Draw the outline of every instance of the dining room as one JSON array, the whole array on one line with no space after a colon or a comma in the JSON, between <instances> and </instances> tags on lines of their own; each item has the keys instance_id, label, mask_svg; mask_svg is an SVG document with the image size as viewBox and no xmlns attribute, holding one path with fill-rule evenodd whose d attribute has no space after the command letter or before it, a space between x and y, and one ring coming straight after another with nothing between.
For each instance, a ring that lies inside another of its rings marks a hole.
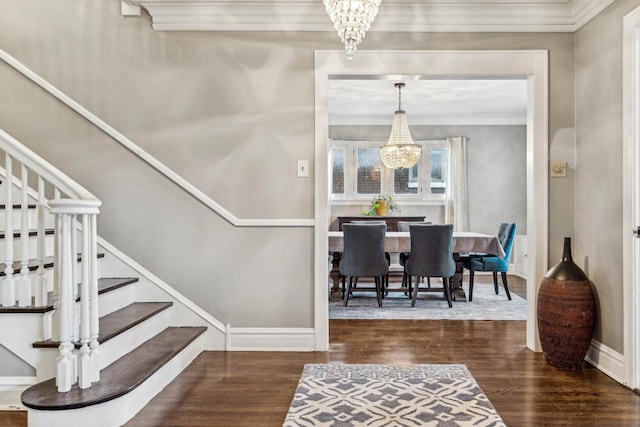
<instances>
[{"instance_id":1,"label":"dining room","mask_svg":"<svg viewBox=\"0 0 640 427\"><path fill-rule=\"evenodd\" d=\"M424 76L355 76L329 80L328 97L330 196L329 245L331 257L329 318L467 319L474 320L527 320L526 284L527 270L527 172L526 163L527 119L527 82L523 79L431 79ZM409 251L410 239L407 230L399 237L398 222L418 222L453 225L457 267L453 308L449 310L443 294L420 292L417 307L412 308L403 275L405 266L400 258ZM376 303L376 293L372 291L373 279L361 278L359 287L349 292L353 297L344 308L344 290L340 288L339 265L342 247L342 224L354 221L381 219L386 221L389 282L382 309ZM504 251L498 240L499 225L505 222L515 224L517 229L509 248L506 276L514 292L507 298L503 284L494 285L490 271L479 271L475 278L474 301L468 301L470 269L464 269L459 261L459 254L483 253L505 257ZM395 169L384 166L379 149L388 143L395 111L404 111L412 141L421 148L421 157L414 166ZM380 195L393 199L391 211L379 216L372 208Z\"/></svg>"}]
</instances>

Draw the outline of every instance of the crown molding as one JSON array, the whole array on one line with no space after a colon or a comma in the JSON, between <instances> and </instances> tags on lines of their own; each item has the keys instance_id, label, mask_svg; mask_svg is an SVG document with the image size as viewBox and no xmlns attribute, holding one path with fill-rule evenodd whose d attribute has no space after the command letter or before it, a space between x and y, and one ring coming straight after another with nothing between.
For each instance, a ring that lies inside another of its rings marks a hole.
<instances>
[{"instance_id":1,"label":"crown molding","mask_svg":"<svg viewBox=\"0 0 640 427\"><path fill-rule=\"evenodd\" d=\"M438 0L384 0L381 5L377 16L369 31L396 32L574 32L616 0L453 0L445 2ZM320 0L122 0L122 15L139 16L144 8L151 17L153 30L167 31L334 31Z\"/></svg>"}]
</instances>

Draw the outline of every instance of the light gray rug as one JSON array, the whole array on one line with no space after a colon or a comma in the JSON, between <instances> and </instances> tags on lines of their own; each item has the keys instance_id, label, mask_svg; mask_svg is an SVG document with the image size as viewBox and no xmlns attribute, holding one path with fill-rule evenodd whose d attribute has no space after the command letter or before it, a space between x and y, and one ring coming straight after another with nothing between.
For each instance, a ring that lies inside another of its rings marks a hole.
<instances>
[{"instance_id":1,"label":"light gray rug","mask_svg":"<svg viewBox=\"0 0 640 427\"><path fill-rule=\"evenodd\" d=\"M452 427L456 426L497 427L505 425L466 367L457 364L396 366L392 365L307 364L304 370L283 427L328 426L342 427L351 426L391 427L414 426Z\"/></svg>"},{"instance_id":2,"label":"light gray rug","mask_svg":"<svg viewBox=\"0 0 640 427\"><path fill-rule=\"evenodd\" d=\"M475 283L474 287L473 302L455 301L450 309L442 293L419 293L415 308L411 306L411 300L399 292L391 292L383 301L383 308L378 308L375 292L354 292L354 296L349 298L348 307L343 307L343 302L339 297L339 293L334 293L329 304L329 319L432 319L439 320L443 319L460 320L527 320L527 301L511 292L512 300L508 300L501 285L499 289L500 293L496 296L492 283ZM464 291L469 292L466 285Z\"/></svg>"}]
</instances>

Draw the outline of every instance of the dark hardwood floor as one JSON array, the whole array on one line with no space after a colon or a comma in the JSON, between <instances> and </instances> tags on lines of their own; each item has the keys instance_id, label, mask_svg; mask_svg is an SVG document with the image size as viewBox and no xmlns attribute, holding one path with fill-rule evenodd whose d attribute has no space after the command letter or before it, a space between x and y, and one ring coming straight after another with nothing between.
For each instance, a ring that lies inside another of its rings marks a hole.
<instances>
[{"instance_id":1,"label":"dark hardwood floor","mask_svg":"<svg viewBox=\"0 0 640 427\"><path fill-rule=\"evenodd\" d=\"M525 346L525 321L331 320L330 325L330 351L321 353L261 352L205 352L131 421L126 426L281 426L286 415L304 364L333 362L356 363L465 363L508 426L604 426L609 427L640 426L640 397L588 365L577 371L563 371L548 365L541 354L529 351Z\"/></svg>"},{"instance_id":2,"label":"dark hardwood floor","mask_svg":"<svg viewBox=\"0 0 640 427\"><path fill-rule=\"evenodd\" d=\"M330 350L326 352L204 352L179 376L126 425L130 427L143 426L153 427L168 426L269 427L282 425L305 363L326 363L330 362L410 364L427 363L462 363L466 365L508 426L640 427L640 397L587 364L577 371L564 371L548 365L541 353L534 353L525 348L525 321L355 320L330 320ZM27 426L25 413L0 411L0 426ZM510 291L526 298L526 284L524 280L509 277Z\"/></svg>"}]
</instances>

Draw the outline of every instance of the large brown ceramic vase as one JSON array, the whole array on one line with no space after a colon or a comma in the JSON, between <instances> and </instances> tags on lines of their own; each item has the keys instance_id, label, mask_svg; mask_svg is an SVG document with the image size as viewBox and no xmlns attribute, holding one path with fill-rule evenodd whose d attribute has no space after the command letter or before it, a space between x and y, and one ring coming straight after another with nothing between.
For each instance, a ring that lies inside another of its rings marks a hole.
<instances>
[{"instance_id":1,"label":"large brown ceramic vase","mask_svg":"<svg viewBox=\"0 0 640 427\"><path fill-rule=\"evenodd\" d=\"M589 348L593 331L595 318L595 301L591 282L583 271L573 262L571 254L571 238L565 238L563 253L561 261L549 270L542 280L538 295L537 318L542 349L548 363L559 368L576 369L580 367Z\"/></svg>"}]
</instances>

